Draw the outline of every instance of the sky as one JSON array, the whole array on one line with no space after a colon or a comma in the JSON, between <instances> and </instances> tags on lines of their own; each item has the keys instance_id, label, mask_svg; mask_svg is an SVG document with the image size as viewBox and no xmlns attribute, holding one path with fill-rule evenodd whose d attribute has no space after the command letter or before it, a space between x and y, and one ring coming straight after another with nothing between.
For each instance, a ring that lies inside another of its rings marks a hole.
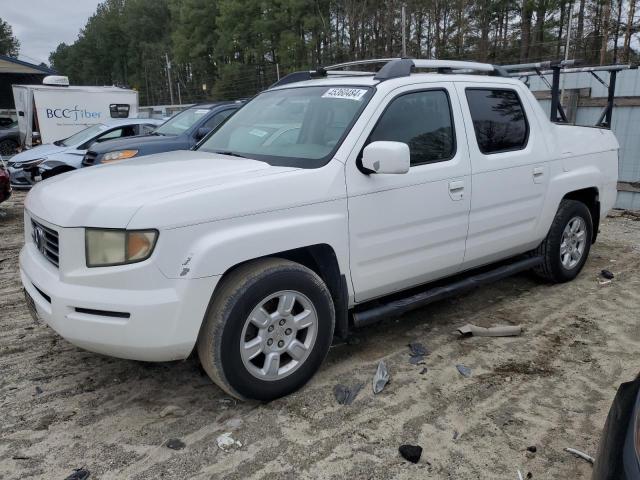
<instances>
[{"instance_id":1,"label":"sky","mask_svg":"<svg viewBox=\"0 0 640 480\"><path fill-rule=\"evenodd\" d=\"M103 0L0 0L0 17L12 26L13 34L21 41L19 58L32 63L48 62L49 54L62 42L69 44L74 42L87 20L95 12L97 5Z\"/></svg>"}]
</instances>

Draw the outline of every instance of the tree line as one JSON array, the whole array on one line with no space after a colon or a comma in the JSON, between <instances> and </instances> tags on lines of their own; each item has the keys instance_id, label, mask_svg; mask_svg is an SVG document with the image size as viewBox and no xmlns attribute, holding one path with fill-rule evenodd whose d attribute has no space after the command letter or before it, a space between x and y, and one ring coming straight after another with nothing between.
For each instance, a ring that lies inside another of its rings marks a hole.
<instances>
[{"instance_id":1,"label":"tree line","mask_svg":"<svg viewBox=\"0 0 640 480\"><path fill-rule=\"evenodd\" d=\"M406 55L419 58L465 59L504 64L564 58L569 27L571 23L569 57L593 64L634 61L637 57L635 41L638 25L635 21L636 0L266 0L104 0L72 45L60 44L50 56L51 67L69 76L73 84L126 85L139 90L141 104L169 103L171 89L175 101L190 102L206 99L229 99L249 96L272 83L278 76L292 71L356 59L401 56L403 39L402 6L405 10Z\"/></svg>"},{"instance_id":2,"label":"tree line","mask_svg":"<svg viewBox=\"0 0 640 480\"><path fill-rule=\"evenodd\" d=\"M0 55L4 55L12 57L17 57L19 52L20 47L20 43L16 37L14 36L12 28L7 22L0 18Z\"/></svg>"}]
</instances>

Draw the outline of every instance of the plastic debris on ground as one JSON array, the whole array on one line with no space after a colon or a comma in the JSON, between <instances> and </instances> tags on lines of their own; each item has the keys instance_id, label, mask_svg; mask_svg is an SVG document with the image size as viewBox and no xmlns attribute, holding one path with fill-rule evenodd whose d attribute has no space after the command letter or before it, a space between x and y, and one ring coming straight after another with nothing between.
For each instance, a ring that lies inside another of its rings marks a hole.
<instances>
[{"instance_id":1,"label":"plastic debris on ground","mask_svg":"<svg viewBox=\"0 0 640 480\"><path fill-rule=\"evenodd\" d=\"M350 386L339 384L334 387L334 395L339 404L344 405L351 405L364 385L362 384L355 384Z\"/></svg>"},{"instance_id":2,"label":"plastic debris on ground","mask_svg":"<svg viewBox=\"0 0 640 480\"><path fill-rule=\"evenodd\" d=\"M413 365L418 365L424 362L424 356L420 355L414 355L409 358L409 363Z\"/></svg>"},{"instance_id":3,"label":"plastic debris on ground","mask_svg":"<svg viewBox=\"0 0 640 480\"><path fill-rule=\"evenodd\" d=\"M378 364L378 366L373 378L373 393L377 394L381 392L389 381L390 377L386 364L382 359Z\"/></svg>"},{"instance_id":4,"label":"plastic debris on ground","mask_svg":"<svg viewBox=\"0 0 640 480\"><path fill-rule=\"evenodd\" d=\"M612 280L615 276L612 272L606 269L603 269L600 274L602 277L608 280Z\"/></svg>"},{"instance_id":5,"label":"plastic debris on ground","mask_svg":"<svg viewBox=\"0 0 640 480\"><path fill-rule=\"evenodd\" d=\"M424 361L424 357L429 354L428 350L422 343L418 342L413 342L408 345L410 350L410 356L409 361L412 365L416 365L420 364Z\"/></svg>"},{"instance_id":6,"label":"plastic debris on ground","mask_svg":"<svg viewBox=\"0 0 640 480\"><path fill-rule=\"evenodd\" d=\"M167 448L169 448L175 450L180 450L184 448L185 448L186 444L179 439L170 439L166 444Z\"/></svg>"},{"instance_id":7,"label":"plastic debris on ground","mask_svg":"<svg viewBox=\"0 0 640 480\"><path fill-rule=\"evenodd\" d=\"M420 459L423 450L421 446L405 444L399 447L399 452L402 457L409 461L413 463L418 463Z\"/></svg>"},{"instance_id":8,"label":"plastic debris on ground","mask_svg":"<svg viewBox=\"0 0 640 480\"><path fill-rule=\"evenodd\" d=\"M413 342L408 345L412 356L419 356L417 355L425 356L429 354L428 350L422 343L418 342Z\"/></svg>"},{"instance_id":9,"label":"plastic debris on ground","mask_svg":"<svg viewBox=\"0 0 640 480\"><path fill-rule=\"evenodd\" d=\"M457 332L464 337L474 336L481 337L495 337L518 336L522 334L522 327L518 325L516 326L497 326L488 328L475 326L476 325L468 324L457 329Z\"/></svg>"},{"instance_id":10,"label":"plastic debris on ground","mask_svg":"<svg viewBox=\"0 0 640 480\"><path fill-rule=\"evenodd\" d=\"M173 405L169 405L162 410L159 415L162 419L168 416L181 417L185 416L187 412L183 409L177 406Z\"/></svg>"},{"instance_id":11,"label":"plastic debris on ground","mask_svg":"<svg viewBox=\"0 0 640 480\"><path fill-rule=\"evenodd\" d=\"M84 468L77 468L79 469L74 469L73 473L64 479L67 480L84 480L88 479L90 475L90 471Z\"/></svg>"},{"instance_id":12,"label":"plastic debris on ground","mask_svg":"<svg viewBox=\"0 0 640 480\"><path fill-rule=\"evenodd\" d=\"M464 365L460 364L459 363L456 367L459 373L465 377L470 377L472 373L471 369L468 367Z\"/></svg>"},{"instance_id":13,"label":"plastic debris on ground","mask_svg":"<svg viewBox=\"0 0 640 480\"><path fill-rule=\"evenodd\" d=\"M565 452L566 451L574 455L587 461L592 464L595 462L594 458L587 454L581 451L571 448L565 448Z\"/></svg>"},{"instance_id":14,"label":"plastic debris on ground","mask_svg":"<svg viewBox=\"0 0 640 480\"><path fill-rule=\"evenodd\" d=\"M243 444L239 441L234 439L231 432L226 432L216 438L218 447L224 451L228 451L235 448L241 448Z\"/></svg>"}]
</instances>

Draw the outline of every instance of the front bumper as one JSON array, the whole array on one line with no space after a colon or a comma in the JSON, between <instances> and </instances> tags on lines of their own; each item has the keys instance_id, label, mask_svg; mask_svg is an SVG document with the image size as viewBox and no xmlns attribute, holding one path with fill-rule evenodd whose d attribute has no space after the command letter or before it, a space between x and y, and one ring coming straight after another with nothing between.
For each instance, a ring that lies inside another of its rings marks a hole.
<instances>
[{"instance_id":1,"label":"front bumper","mask_svg":"<svg viewBox=\"0 0 640 480\"><path fill-rule=\"evenodd\" d=\"M10 182L12 187L17 188L30 188L36 183L33 177L32 172L23 169L19 167L17 168L11 166L7 168L10 175Z\"/></svg>"},{"instance_id":2,"label":"front bumper","mask_svg":"<svg viewBox=\"0 0 640 480\"><path fill-rule=\"evenodd\" d=\"M210 299L219 277L174 280L166 278L150 261L124 267L110 267L72 271L66 276L43 256L33 242L27 241L20 254L21 279L24 287L33 300L38 317L68 341L86 350L122 358L146 361L168 361L187 358L194 346ZM64 264L64 235L61 234L61 269Z\"/></svg>"}]
</instances>

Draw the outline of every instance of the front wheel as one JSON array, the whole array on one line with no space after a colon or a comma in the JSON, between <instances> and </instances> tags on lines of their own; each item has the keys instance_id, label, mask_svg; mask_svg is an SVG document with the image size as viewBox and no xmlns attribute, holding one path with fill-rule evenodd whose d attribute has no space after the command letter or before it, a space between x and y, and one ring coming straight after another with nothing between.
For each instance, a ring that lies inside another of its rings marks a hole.
<instances>
[{"instance_id":1,"label":"front wheel","mask_svg":"<svg viewBox=\"0 0 640 480\"><path fill-rule=\"evenodd\" d=\"M223 279L215 294L200 332L197 346L199 357L204 369L215 383L230 394L238 398L268 401L289 394L303 386L314 374L326 356L332 339L335 321L334 307L329 291L321 278L308 268L287 260L270 258L251 262L239 267Z\"/></svg>"},{"instance_id":2,"label":"front wheel","mask_svg":"<svg viewBox=\"0 0 640 480\"><path fill-rule=\"evenodd\" d=\"M543 263L535 270L538 275L547 280L557 283L567 282L575 278L582 269L587 259L592 242L593 234L593 225L590 211L584 203L574 200L564 199L561 203L548 234L540 246L536 249L535 254L543 257Z\"/></svg>"},{"instance_id":3,"label":"front wheel","mask_svg":"<svg viewBox=\"0 0 640 480\"><path fill-rule=\"evenodd\" d=\"M18 143L10 139L7 139L0 141L0 155L5 156L11 156L17 153L18 147L19 147Z\"/></svg>"}]
</instances>

